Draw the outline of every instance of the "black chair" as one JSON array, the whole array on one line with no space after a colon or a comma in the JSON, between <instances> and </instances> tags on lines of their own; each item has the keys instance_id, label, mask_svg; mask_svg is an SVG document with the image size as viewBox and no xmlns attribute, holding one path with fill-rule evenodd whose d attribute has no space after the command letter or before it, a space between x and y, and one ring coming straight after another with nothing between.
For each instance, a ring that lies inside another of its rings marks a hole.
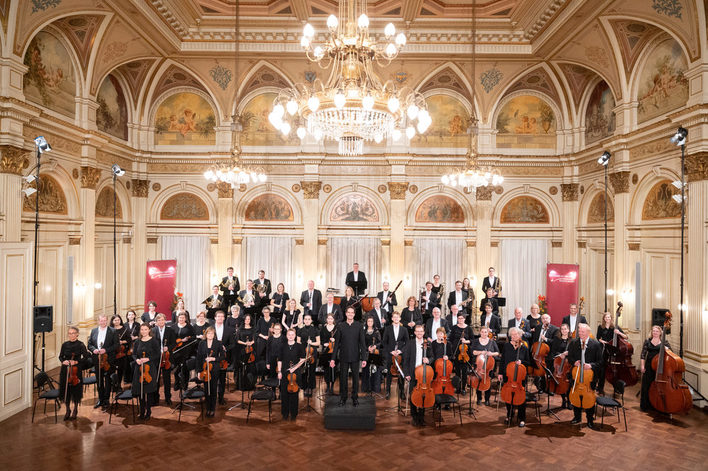
<instances>
[{"instance_id":1,"label":"black chair","mask_svg":"<svg viewBox=\"0 0 708 471\"><path fill-rule=\"evenodd\" d=\"M93 385L94 389L94 396L95 398L97 387L97 377L96 377L94 368L92 368L88 371L92 374L84 377L83 379L84 393L90 385Z\"/></svg>"},{"instance_id":2,"label":"black chair","mask_svg":"<svg viewBox=\"0 0 708 471\"><path fill-rule=\"evenodd\" d=\"M200 406L200 417L204 418L204 403L206 396L206 394L202 386L203 382L196 377L189 379L186 390L180 389L180 404L176 407L179 409L178 422L181 422L181 415L184 408L188 403L188 401L193 402L198 402ZM196 358L192 357L186 361L186 370L191 371L196 369ZM190 388L188 387L189 383L197 384Z\"/></svg>"},{"instance_id":3,"label":"black chair","mask_svg":"<svg viewBox=\"0 0 708 471\"><path fill-rule=\"evenodd\" d=\"M121 383L122 380L117 373L114 372L110 377L113 392L115 391L113 400L109 407L109 424L111 423L112 415L119 404L119 401L126 401L126 406L130 401L133 423L135 423L135 398L132 393L132 386L124 390L123 391Z\"/></svg>"},{"instance_id":4,"label":"black chair","mask_svg":"<svg viewBox=\"0 0 708 471\"><path fill-rule=\"evenodd\" d=\"M526 391L526 403L533 403L533 407L537 418L540 424L542 423L540 409L538 402L540 393L538 392L533 392Z\"/></svg>"},{"instance_id":5,"label":"black chair","mask_svg":"<svg viewBox=\"0 0 708 471\"><path fill-rule=\"evenodd\" d=\"M61 405L59 400L60 392L51 378L46 372L42 371L35 376L36 385L38 392L38 396L33 405L32 418L32 423L34 420L36 404L40 400L44 399L44 413L46 416L46 406L48 400L53 400L55 403L54 414L55 412L55 423L59 422L58 421L57 413Z\"/></svg>"},{"instance_id":6,"label":"black chair","mask_svg":"<svg viewBox=\"0 0 708 471\"><path fill-rule=\"evenodd\" d=\"M275 399L275 395L274 390L268 387L263 388L255 391L251 394L248 407L247 418L246 423L248 423L252 407L254 401L268 401L268 419L269 423L271 422L272 410L272 403Z\"/></svg>"},{"instance_id":7,"label":"black chair","mask_svg":"<svg viewBox=\"0 0 708 471\"><path fill-rule=\"evenodd\" d=\"M618 423L621 423L619 412L621 408L623 414L626 433L628 430L626 416L626 410L624 406L624 394L626 383L621 380L616 380L614 387L614 392L613 397L597 396L596 401L596 405L602 407L601 428L604 426L604 418L606 409L610 408L616 410L617 414ZM617 398L621 399L618 402Z\"/></svg>"},{"instance_id":8,"label":"black chair","mask_svg":"<svg viewBox=\"0 0 708 471\"><path fill-rule=\"evenodd\" d=\"M457 408L457 414L459 415L460 425L462 425L461 405L458 399L455 395L441 394L435 394L435 408L438 412L438 419L436 422L437 426L442 424L442 408L445 406L451 406L453 413L453 419L455 416L455 408ZM451 379L452 386L458 391L461 383L460 377L454 375Z\"/></svg>"},{"instance_id":9,"label":"black chair","mask_svg":"<svg viewBox=\"0 0 708 471\"><path fill-rule=\"evenodd\" d=\"M277 400L279 391L280 381L277 377L272 377L274 378L266 378L262 383L264 387L272 389L274 393L274 400Z\"/></svg>"}]
</instances>

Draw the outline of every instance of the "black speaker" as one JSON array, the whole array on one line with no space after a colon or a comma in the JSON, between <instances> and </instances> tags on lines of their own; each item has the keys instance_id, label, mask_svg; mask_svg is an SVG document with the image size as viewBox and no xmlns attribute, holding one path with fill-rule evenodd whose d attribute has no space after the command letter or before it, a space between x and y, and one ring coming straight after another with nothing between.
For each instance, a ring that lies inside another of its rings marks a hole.
<instances>
[{"instance_id":1,"label":"black speaker","mask_svg":"<svg viewBox=\"0 0 708 471\"><path fill-rule=\"evenodd\" d=\"M666 313L671 311L669 309L659 308L652 308L652 326L656 325L663 327L666 319ZM667 330L667 334L670 333L670 329Z\"/></svg>"},{"instance_id":2,"label":"black speaker","mask_svg":"<svg viewBox=\"0 0 708 471\"><path fill-rule=\"evenodd\" d=\"M33 308L34 320L34 333L40 333L44 332L48 333L53 331L53 306L49 305L43 306L36 306Z\"/></svg>"}]
</instances>

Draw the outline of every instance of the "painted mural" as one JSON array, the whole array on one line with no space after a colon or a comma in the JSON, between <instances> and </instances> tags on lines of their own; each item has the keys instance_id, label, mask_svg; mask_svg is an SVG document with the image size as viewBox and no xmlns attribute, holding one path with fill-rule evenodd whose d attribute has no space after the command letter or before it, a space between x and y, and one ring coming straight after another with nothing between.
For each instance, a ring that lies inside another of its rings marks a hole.
<instances>
[{"instance_id":1,"label":"painted mural","mask_svg":"<svg viewBox=\"0 0 708 471\"><path fill-rule=\"evenodd\" d=\"M113 218L114 200L114 193L112 187L104 187L99 193L96 198L95 209L95 216L109 218ZM115 211L117 219L122 219L122 208L120 200L121 199L115 198Z\"/></svg>"},{"instance_id":2,"label":"painted mural","mask_svg":"<svg viewBox=\"0 0 708 471\"><path fill-rule=\"evenodd\" d=\"M209 212L205 202L194 194L184 192L178 193L170 197L164 204L161 210L160 219L167 220L209 220Z\"/></svg>"},{"instance_id":3,"label":"painted mural","mask_svg":"<svg viewBox=\"0 0 708 471\"><path fill-rule=\"evenodd\" d=\"M379 213L374 203L363 194L351 193L343 196L334 204L330 213L330 221L335 222L379 222L380 218Z\"/></svg>"},{"instance_id":4,"label":"painted mural","mask_svg":"<svg viewBox=\"0 0 708 471\"><path fill-rule=\"evenodd\" d=\"M155 117L155 145L215 145L215 131L216 121L214 112L210 104L198 94L189 92L180 92L168 97L159 105Z\"/></svg>"},{"instance_id":5,"label":"painted mural","mask_svg":"<svg viewBox=\"0 0 708 471\"><path fill-rule=\"evenodd\" d=\"M556 118L552 109L547 103L538 97L527 95L521 95L513 98L506 103L497 116L496 129L498 133L496 139L498 148L550 149L556 149Z\"/></svg>"},{"instance_id":6,"label":"painted mural","mask_svg":"<svg viewBox=\"0 0 708 471\"><path fill-rule=\"evenodd\" d=\"M604 205L605 197L604 193L598 193L591 202L588 213L587 219L587 223L590 224L604 223L604 212L605 210ZM614 222L614 207L611 197L608 201L607 212L608 222Z\"/></svg>"},{"instance_id":7,"label":"painted mural","mask_svg":"<svg viewBox=\"0 0 708 471\"><path fill-rule=\"evenodd\" d=\"M273 102L276 96L274 93L266 93L256 96L248 102L241 114L241 119L243 127L242 145L262 146L275 145L296 145L300 142L293 128L288 137L284 137L282 133L275 129L269 121L268 116L273 106Z\"/></svg>"},{"instance_id":8,"label":"painted mural","mask_svg":"<svg viewBox=\"0 0 708 471\"><path fill-rule=\"evenodd\" d=\"M246 221L293 221L294 217L291 205L281 196L271 193L256 196L246 207L245 216Z\"/></svg>"},{"instance_id":9,"label":"painted mural","mask_svg":"<svg viewBox=\"0 0 708 471\"><path fill-rule=\"evenodd\" d=\"M614 133L616 124L616 117L613 109L615 106L615 101L611 91L606 81L602 81L595 86L591 94L585 114L585 140L587 145L606 137L610 136Z\"/></svg>"},{"instance_id":10,"label":"painted mural","mask_svg":"<svg viewBox=\"0 0 708 471\"><path fill-rule=\"evenodd\" d=\"M464 223L464 212L461 206L451 197L442 195L437 195L430 197L423 201L416 211L415 218L415 222L426 223Z\"/></svg>"},{"instance_id":11,"label":"painted mural","mask_svg":"<svg viewBox=\"0 0 708 471\"><path fill-rule=\"evenodd\" d=\"M650 54L639 77L638 102L638 123L643 122L685 105L688 98L688 81L684 74L687 69L687 63L680 45L673 39L667 39L659 44Z\"/></svg>"},{"instance_id":12,"label":"painted mural","mask_svg":"<svg viewBox=\"0 0 708 471\"><path fill-rule=\"evenodd\" d=\"M41 105L51 110L73 118L75 114L76 78L71 59L66 48L54 35L41 30L31 41L24 58L24 64L29 68L23 79L24 93L27 100Z\"/></svg>"},{"instance_id":13,"label":"painted mural","mask_svg":"<svg viewBox=\"0 0 708 471\"><path fill-rule=\"evenodd\" d=\"M126 101L122 88L119 82L113 75L109 75L103 82L98 92L97 101L99 105L96 116L96 121L98 129L120 139L128 140L128 117Z\"/></svg>"},{"instance_id":14,"label":"painted mural","mask_svg":"<svg viewBox=\"0 0 708 471\"><path fill-rule=\"evenodd\" d=\"M679 194L679 190L668 180L664 180L655 184L649 192L643 206L642 213L642 220L652 220L672 218L679 218L681 215L681 205L673 199L674 195Z\"/></svg>"},{"instance_id":15,"label":"painted mural","mask_svg":"<svg viewBox=\"0 0 708 471\"><path fill-rule=\"evenodd\" d=\"M470 115L460 101L452 97L445 95L433 95L426 98L426 103L433 122L424 135L416 134L411 143L412 145L437 147L466 148L468 144L467 130L470 119Z\"/></svg>"},{"instance_id":16,"label":"painted mural","mask_svg":"<svg viewBox=\"0 0 708 471\"><path fill-rule=\"evenodd\" d=\"M23 211L28 212L35 212L37 195L39 197L39 212L44 213L51 213L64 215L68 214L68 207L66 197L59 183L52 177L47 174L40 174L39 185L39 190L28 197L24 195L23 204ZM28 186L36 188L35 181Z\"/></svg>"},{"instance_id":17,"label":"painted mural","mask_svg":"<svg viewBox=\"0 0 708 471\"><path fill-rule=\"evenodd\" d=\"M536 224L549 223L549 215L544 205L538 199L528 196L519 196L514 198L505 205L501 212L500 219L500 223L519 223Z\"/></svg>"}]
</instances>

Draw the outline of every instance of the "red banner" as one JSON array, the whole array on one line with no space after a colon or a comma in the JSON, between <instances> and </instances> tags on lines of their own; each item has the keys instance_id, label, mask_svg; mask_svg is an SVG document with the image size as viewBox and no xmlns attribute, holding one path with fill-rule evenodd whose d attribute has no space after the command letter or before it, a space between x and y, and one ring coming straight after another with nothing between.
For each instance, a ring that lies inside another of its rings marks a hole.
<instances>
[{"instance_id":1,"label":"red banner","mask_svg":"<svg viewBox=\"0 0 708 471\"><path fill-rule=\"evenodd\" d=\"M575 264L549 264L547 266L546 300L548 313L551 317L551 322L553 325L560 326L563 317L569 314L569 305L578 301L578 286L579 266Z\"/></svg>"},{"instance_id":2,"label":"red banner","mask_svg":"<svg viewBox=\"0 0 708 471\"><path fill-rule=\"evenodd\" d=\"M165 314L169 320L171 312L170 308L173 300L176 283L177 269L177 260L156 260L147 262L145 288L145 304L144 308L147 312L147 305L149 301L153 301L157 303L157 312Z\"/></svg>"}]
</instances>

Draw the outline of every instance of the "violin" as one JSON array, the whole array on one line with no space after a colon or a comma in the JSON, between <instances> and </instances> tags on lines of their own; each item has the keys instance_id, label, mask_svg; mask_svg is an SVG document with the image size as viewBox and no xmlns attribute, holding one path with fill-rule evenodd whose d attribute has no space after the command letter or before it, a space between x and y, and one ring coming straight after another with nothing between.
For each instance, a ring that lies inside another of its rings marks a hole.
<instances>
[{"instance_id":1,"label":"violin","mask_svg":"<svg viewBox=\"0 0 708 471\"><path fill-rule=\"evenodd\" d=\"M574 379L574 383L569 393L569 400L573 406L583 409L588 409L594 407L596 400L596 396L591 385L594 375L592 369L585 369L585 363L583 355L581 353L581 363L572 369L572 375ZM586 343L585 348L588 348Z\"/></svg>"},{"instance_id":2,"label":"violin","mask_svg":"<svg viewBox=\"0 0 708 471\"><path fill-rule=\"evenodd\" d=\"M474 374L468 377L468 383L472 389L476 389L478 391L486 391L490 389L491 385L491 379L490 372L494 369L495 363L495 359L486 352L485 353L478 355L475 362Z\"/></svg>"},{"instance_id":3,"label":"violin","mask_svg":"<svg viewBox=\"0 0 708 471\"><path fill-rule=\"evenodd\" d=\"M390 373L392 377L398 377L399 375L399 371L397 367L394 367L396 364L400 366L402 362L402 355L396 355L392 353L392 357L391 364ZM395 347L393 351L399 350L396 342Z\"/></svg>"},{"instance_id":4,"label":"violin","mask_svg":"<svg viewBox=\"0 0 708 471\"><path fill-rule=\"evenodd\" d=\"M199 379L206 383L210 382L211 380L213 366L212 362L207 361L205 360L202 370L198 375ZM213 354L213 350L210 349L209 353L206 357L211 357Z\"/></svg>"},{"instance_id":5,"label":"violin","mask_svg":"<svg viewBox=\"0 0 708 471\"><path fill-rule=\"evenodd\" d=\"M522 404L526 401L526 393L523 382L527 374L527 370L525 366L517 363L520 356L521 341L517 343L511 342L517 350L517 356L516 361L508 364L505 371L507 380L502 386L500 395L502 401L508 404L518 406Z\"/></svg>"},{"instance_id":6,"label":"violin","mask_svg":"<svg viewBox=\"0 0 708 471\"><path fill-rule=\"evenodd\" d=\"M123 339L124 336L127 331L127 327L124 327L124 329L123 333L120 337L119 340L119 347L117 352L115 358L118 359L124 358L127 354L126 349L126 344L124 344L120 343Z\"/></svg>"},{"instance_id":7,"label":"violin","mask_svg":"<svg viewBox=\"0 0 708 471\"><path fill-rule=\"evenodd\" d=\"M563 395L567 393L570 387L570 382L568 376L572 367L567 360L567 355L564 356L560 355L553 360L552 381L548 381L548 388L551 393Z\"/></svg>"},{"instance_id":8,"label":"violin","mask_svg":"<svg viewBox=\"0 0 708 471\"><path fill-rule=\"evenodd\" d=\"M424 363L415 368L415 376L417 383L411 394L411 401L417 408L428 408L434 406L435 402L435 394L432 390L431 384L434 376L433 367ZM426 358L428 343L427 338L423 343L423 358Z\"/></svg>"},{"instance_id":9,"label":"violin","mask_svg":"<svg viewBox=\"0 0 708 471\"><path fill-rule=\"evenodd\" d=\"M452 362L443 358L439 358L435 363L435 368L436 376L432 383L433 392L436 394L441 394L454 395L454 388L451 383L450 377L452 372L453 366ZM447 339L446 335L443 335L444 352L444 356L446 355Z\"/></svg>"},{"instance_id":10,"label":"violin","mask_svg":"<svg viewBox=\"0 0 708 471\"><path fill-rule=\"evenodd\" d=\"M73 365L69 364L67 368L67 384L74 386L78 385L81 381L79 375L79 369L77 364ZM71 361L74 361L75 356L76 355L72 353Z\"/></svg>"},{"instance_id":11,"label":"violin","mask_svg":"<svg viewBox=\"0 0 708 471\"><path fill-rule=\"evenodd\" d=\"M605 378L610 384L614 385L617 380L621 380L625 382L626 386L634 386L638 381L638 376L636 368L632 365L632 358L634 351L633 347L631 343L614 332L612 343L604 345L608 354L608 367L605 372ZM622 302L618 301L618 307L615 314L615 326L618 325L619 319L623 306Z\"/></svg>"},{"instance_id":12,"label":"violin","mask_svg":"<svg viewBox=\"0 0 708 471\"><path fill-rule=\"evenodd\" d=\"M652 360L652 369L656 370L655 380L650 384L649 395L650 402L654 408L661 412L671 414L686 414L692 409L692 397L687 385L683 381L682 377L685 370L685 365L682 358L666 348L666 331L671 327L671 312L665 313L665 319L659 353Z\"/></svg>"},{"instance_id":13,"label":"violin","mask_svg":"<svg viewBox=\"0 0 708 471\"><path fill-rule=\"evenodd\" d=\"M463 330L461 334L460 341L458 348L458 353L457 360L460 362L466 363L470 361L469 348L468 344L461 343L463 338L464 340L465 330Z\"/></svg>"},{"instance_id":14,"label":"violin","mask_svg":"<svg viewBox=\"0 0 708 471\"><path fill-rule=\"evenodd\" d=\"M545 376L546 374L545 364L546 358L550 351L550 348L548 344L542 341L539 336L539 340L532 345L532 358L535 364L535 367L531 367L530 374L536 376Z\"/></svg>"},{"instance_id":15,"label":"violin","mask_svg":"<svg viewBox=\"0 0 708 471\"><path fill-rule=\"evenodd\" d=\"M105 354L99 354L99 369L103 371L107 372L109 371L111 367L109 362L107 353L103 353ZM102 345L100 347L102 350Z\"/></svg>"},{"instance_id":16,"label":"violin","mask_svg":"<svg viewBox=\"0 0 708 471\"><path fill-rule=\"evenodd\" d=\"M171 367L170 357L170 353L169 350L162 353L161 358L160 368L162 369L169 370ZM164 344L166 347L166 340L165 338Z\"/></svg>"},{"instance_id":17,"label":"violin","mask_svg":"<svg viewBox=\"0 0 708 471\"><path fill-rule=\"evenodd\" d=\"M287 377L288 384L287 387L287 391L290 393L296 393L299 391L299 387L297 381L297 374L295 373L288 372ZM289 368L292 368L293 365L291 361L290 364Z\"/></svg>"},{"instance_id":18,"label":"violin","mask_svg":"<svg viewBox=\"0 0 708 471\"><path fill-rule=\"evenodd\" d=\"M246 345L244 351L245 354L247 358L247 363L254 363L255 361L255 357L253 345Z\"/></svg>"},{"instance_id":19,"label":"violin","mask_svg":"<svg viewBox=\"0 0 708 471\"><path fill-rule=\"evenodd\" d=\"M175 348L181 348L190 338L189 336L182 339L178 339L176 342L176 344Z\"/></svg>"},{"instance_id":20,"label":"violin","mask_svg":"<svg viewBox=\"0 0 708 471\"><path fill-rule=\"evenodd\" d=\"M327 353L332 354L333 354L334 346L334 341L335 343L334 337L334 333L335 335L336 327L331 333L331 338L328 344L328 348Z\"/></svg>"},{"instance_id":21,"label":"violin","mask_svg":"<svg viewBox=\"0 0 708 471\"><path fill-rule=\"evenodd\" d=\"M315 362L315 350L313 346L308 342L307 346L306 347L306 363L310 364L314 364Z\"/></svg>"},{"instance_id":22,"label":"violin","mask_svg":"<svg viewBox=\"0 0 708 471\"><path fill-rule=\"evenodd\" d=\"M152 382L153 378L150 374L150 367L148 362L146 362L141 365L140 371L141 375L140 376L140 380L141 384L146 383L148 384ZM146 352L143 352L142 357L143 358L147 357L146 356Z\"/></svg>"}]
</instances>

